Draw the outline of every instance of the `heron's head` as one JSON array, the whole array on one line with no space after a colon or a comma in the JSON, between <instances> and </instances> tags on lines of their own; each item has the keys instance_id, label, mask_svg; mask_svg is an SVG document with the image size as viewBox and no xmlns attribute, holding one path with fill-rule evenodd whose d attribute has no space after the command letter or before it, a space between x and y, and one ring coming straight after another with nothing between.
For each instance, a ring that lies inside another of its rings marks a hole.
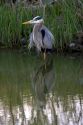
<instances>
[{"instance_id":1,"label":"heron's head","mask_svg":"<svg viewBox=\"0 0 83 125\"><path fill-rule=\"evenodd\" d=\"M35 17L31 20L27 21L21 24L40 24L44 23L44 21L42 17L41 16L37 16Z\"/></svg>"}]
</instances>

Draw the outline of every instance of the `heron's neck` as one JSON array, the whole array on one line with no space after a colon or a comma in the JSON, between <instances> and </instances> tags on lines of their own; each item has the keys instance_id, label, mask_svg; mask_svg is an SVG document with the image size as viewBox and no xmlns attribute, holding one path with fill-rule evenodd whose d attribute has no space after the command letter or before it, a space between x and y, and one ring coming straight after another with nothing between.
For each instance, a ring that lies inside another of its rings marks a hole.
<instances>
[{"instance_id":1,"label":"heron's neck","mask_svg":"<svg viewBox=\"0 0 83 125\"><path fill-rule=\"evenodd\" d=\"M33 30L34 33L40 31L41 27L42 27L42 23L40 24L35 24Z\"/></svg>"}]
</instances>

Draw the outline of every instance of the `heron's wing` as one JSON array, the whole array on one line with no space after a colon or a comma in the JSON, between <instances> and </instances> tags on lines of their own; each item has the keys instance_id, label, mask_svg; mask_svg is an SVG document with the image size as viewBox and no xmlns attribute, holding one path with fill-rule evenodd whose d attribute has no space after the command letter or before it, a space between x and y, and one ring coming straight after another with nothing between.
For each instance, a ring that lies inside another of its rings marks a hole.
<instances>
[{"instance_id":1,"label":"heron's wing","mask_svg":"<svg viewBox=\"0 0 83 125\"><path fill-rule=\"evenodd\" d=\"M29 48L32 48L34 46L33 35L33 31L30 35L29 43L30 41L29 45Z\"/></svg>"},{"instance_id":2,"label":"heron's wing","mask_svg":"<svg viewBox=\"0 0 83 125\"><path fill-rule=\"evenodd\" d=\"M49 31L47 27L43 26L42 25L41 32L42 30L45 31L45 36L43 31L44 38L43 39L44 47L47 48L51 49L54 43L54 38L53 34ZM43 37L43 36L42 35L42 37Z\"/></svg>"}]
</instances>

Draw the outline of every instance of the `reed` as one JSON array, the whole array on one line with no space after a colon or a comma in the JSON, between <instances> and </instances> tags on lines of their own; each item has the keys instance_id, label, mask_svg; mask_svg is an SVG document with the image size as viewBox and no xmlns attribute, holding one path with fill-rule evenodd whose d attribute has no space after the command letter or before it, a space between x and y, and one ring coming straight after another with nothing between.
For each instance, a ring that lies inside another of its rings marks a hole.
<instances>
[{"instance_id":1,"label":"reed","mask_svg":"<svg viewBox=\"0 0 83 125\"><path fill-rule=\"evenodd\" d=\"M55 38L55 47L58 48L63 49L65 45L70 44L68 43L72 41L73 34L81 30L83 25L82 20L80 20L77 14L77 11L78 9L75 2L72 0L66 1L68 0L65 0L61 2L57 2L56 4L48 6L45 7L45 13L44 17L45 21L45 25L51 30ZM32 18L33 17L37 15L42 15L43 17L43 8L41 7L35 7L37 8L31 7L33 8L27 7L27 8L21 5L14 6L10 7L10 6L3 4L5 5L0 5L0 45L2 45L6 47L12 47L16 46L16 47L21 45L21 39L22 37L26 37L27 41L27 45L28 43L29 35L31 31L32 27L30 26L26 26L22 25L22 22ZM81 8L80 9L81 11Z\"/></svg>"}]
</instances>

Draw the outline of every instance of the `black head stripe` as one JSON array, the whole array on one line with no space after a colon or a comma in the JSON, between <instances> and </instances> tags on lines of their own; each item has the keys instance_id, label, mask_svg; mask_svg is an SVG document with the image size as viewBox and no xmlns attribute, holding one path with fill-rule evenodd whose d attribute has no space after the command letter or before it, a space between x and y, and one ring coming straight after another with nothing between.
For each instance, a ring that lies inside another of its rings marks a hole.
<instances>
[{"instance_id":1,"label":"black head stripe","mask_svg":"<svg viewBox=\"0 0 83 125\"><path fill-rule=\"evenodd\" d=\"M39 20L43 18L40 16L38 16L33 19L35 20Z\"/></svg>"}]
</instances>

